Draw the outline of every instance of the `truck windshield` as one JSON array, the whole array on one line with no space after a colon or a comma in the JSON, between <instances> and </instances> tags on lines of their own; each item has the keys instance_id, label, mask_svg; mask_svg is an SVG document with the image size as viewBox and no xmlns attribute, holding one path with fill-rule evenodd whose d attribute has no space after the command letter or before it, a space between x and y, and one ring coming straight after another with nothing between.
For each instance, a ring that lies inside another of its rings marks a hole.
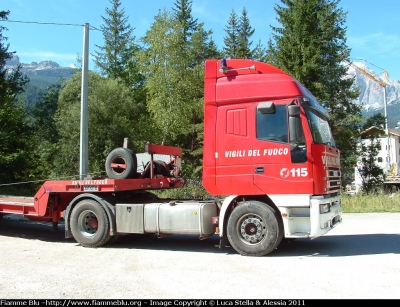
<instances>
[{"instance_id":1,"label":"truck windshield","mask_svg":"<svg viewBox=\"0 0 400 307\"><path fill-rule=\"evenodd\" d=\"M337 147L336 146L332 133L327 120L324 116L317 111L310 107L306 107L305 110L307 118L313 137L314 143L319 144L325 144L333 147Z\"/></svg>"}]
</instances>

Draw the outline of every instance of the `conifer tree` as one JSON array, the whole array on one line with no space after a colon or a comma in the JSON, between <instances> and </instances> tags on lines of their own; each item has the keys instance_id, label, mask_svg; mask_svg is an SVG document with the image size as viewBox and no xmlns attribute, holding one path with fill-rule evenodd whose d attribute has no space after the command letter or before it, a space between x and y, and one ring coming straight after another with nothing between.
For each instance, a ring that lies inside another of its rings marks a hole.
<instances>
[{"instance_id":1,"label":"conifer tree","mask_svg":"<svg viewBox=\"0 0 400 307\"><path fill-rule=\"evenodd\" d=\"M272 27L273 33L272 39L269 44L269 57L275 65L292 75L309 89L318 99L329 112L331 116L330 122L336 142L342 154L342 175L352 171L352 166L355 162L353 153L358 137L357 126L361 118L361 108L355 101L359 94L358 90L353 86L353 80L346 77L348 68L343 65L343 61L349 59L350 51L346 44L346 30L345 26L346 14L338 5L339 0L280 0L284 6L276 5L275 10L278 15L277 19L282 27Z\"/></svg>"},{"instance_id":2,"label":"conifer tree","mask_svg":"<svg viewBox=\"0 0 400 307\"><path fill-rule=\"evenodd\" d=\"M174 13L173 14L174 18L180 23L181 27L182 38L185 42L189 40L191 36L197 29L197 19L194 19L191 13L192 9L192 0L176 0L172 9Z\"/></svg>"},{"instance_id":3,"label":"conifer tree","mask_svg":"<svg viewBox=\"0 0 400 307\"><path fill-rule=\"evenodd\" d=\"M7 28L0 26L0 103L8 102L16 100L18 94L22 93L24 85L29 82L28 78L22 74L21 69L21 65L19 65L11 71L7 71L7 69L5 69L6 61L12 59L15 52L9 52L9 45L7 42L8 38L3 35L3 31L7 31ZM7 20L10 11L0 11L0 20Z\"/></svg>"},{"instance_id":4,"label":"conifer tree","mask_svg":"<svg viewBox=\"0 0 400 307\"><path fill-rule=\"evenodd\" d=\"M109 0L112 5L112 9L106 8L106 17L102 16L104 23L101 27L104 39L104 46L95 45L99 50L94 53L95 63L102 75L108 77L117 79L120 78L128 85L131 83L135 84L137 80L132 80L130 73L132 74L132 69L136 66L130 62L138 50L138 46L134 43L135 37L132 37L133 29L128 22L128 19L125 15L125 11L121 7L121 0ZM130 69L128 69L130 63Z\"/></svg>"},{"instance_id":5,"label":"conifer tree","mask_svg":"<svg viewBox=\"0 0 400 307\"><path fill-rule=\"evenodd\" d=\"M239 20L237 15L233 9L232 10L229 17L227 26L225 27L225 31L227 35L228 36L224 37L224 42L225 46L223 48L224 57L231 58L238 58L239 40L238 36L239 30Z\"/></svg>"},{"instance_id":6,"label":"conifer tree","mask_svg":"<svg viewBox=\"0 0 400 307\"><path fill-rule=\"evenodd\" d=\"M118 82L122 81L131 91L129 94L129 102L135 107L136 115L135 125L137 134L132 142L141 142L144 144L147 140L141 137L148 138L144 135L151 134L152 127L149 123L146 101L145 78L140 69L140 55L141 49L135 41L135 37L132 34L134 29L129 24L120 0L108 0L112 5L112 9L106 8L106 17L102 16L104 23L101 27L104 38L104 46L95 45L101 50L96 52L95 61L96 65L100 70L101 75L108 78L118 80ZM116 100L115 103L123 104L127 101L120 101ZM121 97L116 94L116 99ZM107 123L110 126L114 123ZM122 86L117 88L122 90Z\"/></svg>"},{"instance_id":7,"label":"conifer tree","mask_svg":"<svg viewBox=\"0 0 400 307\"><path fill-rule=\"evenodd\" d=\"M18 99L18 95L23 94L23 87L30 80L22 74L20 65L10 71L6 69L6 61L12 59L14 52L9 51L9 45L7 42L8 38L2 35L7 29L0 25L0 145L0 183L12 183L23 180L27 180L29 176L30 152L30 146L32 145L29 140L31 133L31 129L24 106ZM0 11L0 20L8 20L9 11Z\"/></svg>"},{"instance_id":8,"label":"conifer tree","mask_svg":"<svg viewBox=\"0 0 400 307\"><path fill-rule=\"evenodd\" d=\"M230 16L228 20L228 25L224 28L227 35L224 39L224 43L225 45L223 49L225 57L231 58L254 59L260 60L264 60L266 55L266 51L260 40L254 49L251 48L252 43L251 38L256 30L250 26L250 22L246 8L243 8L240 18L232 9Z\"/></svg>"},{"instance_id":9,"label":"conifer tree","mask_svg":"<svg viewBox=\"0 0 400 307\"><path fill-rule=\"evenodd\" d=\"M240 17L239 23L238 42L238 50L237 57L247 59L253 58L253 50L251 50L252 41L250 39L253 34L254 34L255 30L251 27L249 19L247 15L247 10L243 7L242 14Z\"/></svg>"}]
</instances>

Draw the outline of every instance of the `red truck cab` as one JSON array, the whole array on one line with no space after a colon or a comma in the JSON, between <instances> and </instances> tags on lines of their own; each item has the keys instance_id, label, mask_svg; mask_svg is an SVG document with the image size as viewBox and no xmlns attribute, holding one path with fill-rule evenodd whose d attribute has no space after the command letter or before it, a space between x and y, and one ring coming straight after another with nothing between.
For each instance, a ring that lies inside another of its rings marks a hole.
<instances>
[{"instance_id":1,"label":"red truck cab","mask_svg":"<svg viewBox=\"0 0 400 307\"><path fill-rule=\"evenodd\" d=\"M328 122L328 114L319 104L314 96L302 85L291 76L268 64L246 60L226 60L227 66L222 67L220 61L210 60L206 62L205 91L205 121L203 171L203 185L212 195L251 194L255 195L274 194L304 194L323 195L339 192L341 183L340 174L340 153L335 144Z\"/></svg>"},{"instance_id":2,"label":"red truck cab","mask_svg":"<svg viewBox=\"0 0 400 307\"><path fill-rule=\"evenodd\" d=\"M237 242L245 242L252 245L252 232L247 230L247 220L237 220L240 226L230 225L228 219L236 205L232 205L236 200L238 208L243 203L248 204L251 213L251 202L258 201L273 209L278 214L277 221L282 220L284 237L288 239L292 238L307 237L315 238L324 234L341 222L341 194L340 151L336 147L328 122L329 115L312 94L299 82L291 76L279 69L266 63L241 59L209 60L205 63L203 184L211 195L228 195L221 208L219 224L221 238L230 237L230 228L237 227ZM255 225L263 225L263 218L255 218ZM246 231L240 233L240 227Z\"/></svg>"}]
</instances>

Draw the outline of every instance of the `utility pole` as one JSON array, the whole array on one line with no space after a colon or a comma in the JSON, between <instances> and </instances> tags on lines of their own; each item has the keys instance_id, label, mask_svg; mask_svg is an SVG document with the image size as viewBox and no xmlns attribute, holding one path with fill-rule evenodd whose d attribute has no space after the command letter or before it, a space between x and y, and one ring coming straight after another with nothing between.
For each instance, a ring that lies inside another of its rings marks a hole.
<instances>
[{"instance_id":1,"label":"utility pole","mask_svg":"<svg viewBox=\"0 0 400 307\"><path fill-rule=\"evenodd\" d=\"M89 53L89 23L84 23L83 46L82 69L81 94L81 115L80 138L80 180L84 179L88 173L88 75Z\"/></svg>"},{"instance_id":2,"label":"utility pole","mask_svg":"<svg viewBox=\"0 0 400 307\"><path fill-rule=\"evenodd\" d=\"M390 136L388 127L387 110L386 91L386 83L383 87L384 103L384 108L385 126L385 130L387 142L386 143L387 149L386 151L387 155L386 159L387 163L387 170L389 173L391 169L390 148Z\"/></svg>"}]
</instances>

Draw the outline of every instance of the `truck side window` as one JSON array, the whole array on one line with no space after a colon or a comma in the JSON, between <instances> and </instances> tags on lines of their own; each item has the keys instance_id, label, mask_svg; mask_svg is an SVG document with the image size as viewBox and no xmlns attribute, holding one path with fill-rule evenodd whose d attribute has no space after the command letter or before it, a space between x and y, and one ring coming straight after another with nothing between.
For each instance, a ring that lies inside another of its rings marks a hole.
<instances>
[{"instance_id":1,"label":"truck side window","mask_svg":"<svg viewBox=\"0 0 400 307\"><path fill-rule=\"evenodd\" d=\"M288 121L287 114L286 105L279 105L275 107L275 113L263 114L256 110L256 135L257 139L269 141L288 143Z\"/></svg>"}]
</instances>

